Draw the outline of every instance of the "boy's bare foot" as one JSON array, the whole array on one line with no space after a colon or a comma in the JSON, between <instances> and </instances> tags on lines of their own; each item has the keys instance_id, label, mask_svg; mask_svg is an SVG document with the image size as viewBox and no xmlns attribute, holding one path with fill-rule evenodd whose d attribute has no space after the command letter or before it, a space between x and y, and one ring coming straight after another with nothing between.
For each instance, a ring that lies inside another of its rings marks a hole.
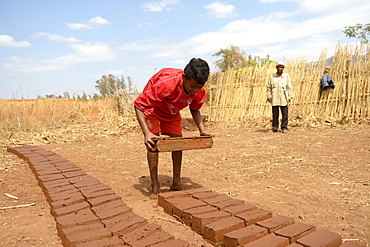
<instances>
[{"instance_id":1,"label":"boy's bare foot","mask_svg":"<svg viewBox=\"0 0 370 247\"><path fill-rule=\"evenodd\" d=\"M184 190L183 185L180 183L173 183L170 188L172 191L180 191Z\"/></svg>"},{"instance_id":2,"label":"boy's bare foot","mask_svg":"<svg viewBox=\"0 0 370 247\"><path fill-rule=\"evenodd\" d=\"M152 185L152 192L149 196L150 199L156 199L158 198L158 194L163 192L161 191L160 186L158 186Z\"/></svg>"},{"instance_id":3,"label":"boy's bare foot","mask_svg":"<svg viewBox=\"0 0 370 247\"><path fill-rule=\"evenodd\" d=\"M158 199L158 193L156 194L152 193L149 195L149 199L156 200Z\"/></svg>"}]
</instances>

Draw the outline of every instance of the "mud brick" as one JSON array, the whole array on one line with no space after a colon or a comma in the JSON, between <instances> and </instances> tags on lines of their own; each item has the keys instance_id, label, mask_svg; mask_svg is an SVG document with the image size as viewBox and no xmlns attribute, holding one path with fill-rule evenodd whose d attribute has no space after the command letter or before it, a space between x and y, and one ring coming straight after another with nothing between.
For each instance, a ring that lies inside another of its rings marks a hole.
<instances>
[{"instance_id":1,"label":"mud brick","mask_svg":"<svg viewBox=\"0 0 370 247\"><path fill-rule=\"evenodd\" d=\"M225 247L230 247L241 246L248 243L256 240L264 236L268 235L268 230L265 228L256 225L252 225L239 229L240 230L235 230L225 234L224 237L224 243Z\"/></svg>"},{"instance_id":2,"label":"mud brick","mask_svg":"<svg viewBox=\"0 0 370 247\"><path fill-rule=\"evenodd\" d=\"M242 205L231 206L224 208L223 211L227 212L233 215L240 213L257 209L258 208L254 205L248 204L240 204Z\"/></svg>"},{"instance_id":3,"label":"mud brick","mask_svg":"<svg viewBox=\"0 0 370 247\"><path fill-rule=\"evenodd\" d=\"M150 246L153 247L188 247L190 246L189 242L185 241L186 240L176 239L171 239L171 240L163 242L156 244Z\"/></svg>"},{"instance_id":4,"label":"mud brick","mask_svg":"<svg viewBox=\"0 0 370 247\"><path fill-rule=\"evenodd\" d=\"M71 162L70 162L67 160L63 159L59 162L53 164L59 169L63 171L64 169L68 169L77 167L76 165Z\"/></svg>"},{"instance_id":5,"label":"mud brick","mask_svg":"<svg viewBox=\"0 0 370 247\"><path fill-rule=\"evenodd\" d=\"M191 195L199 193L206 193L213 192L212 190L205 188L201 187L203 188L196 188L192 189L184 190L184 192Z\"/></svg>"},{"instance_id":6,"label":"mud brick","mask_svg":"<svg viewBox=\"0 0 370 247\"><path fill-rule=\"evenodd\" d=\"M189 197L190 197L190 194L189 194L184 191L175 191L171 192L163 193L158 194L158 205L162 207L164 207L166 203L166 200L172 198Z\"/></svg>"},{"instance_id":7,"label":"mud brick","mask_svg":"<svg viewBox=\"0 0 370 247\"><path fill-rule=\"evenodd\" d=\"M71 235L72 236L66 235L66 239L62 239L63 245L68 246L75 246L76 244L83 243L88 241L99 240L112 237L112 233L107 229L106 228L103 228L99 229L95 229L84 231L80 233Z\"/></svg>"},{"instance_id":8,"label":"mud brick","mask_svg":"<svg viewBox=\"0 0 370 247\"><path fill-rule=\"evenodd\" d=\"M77 177L86 175L86 173L81 170L73 171L65 172L67 171L63 170L63 175L67 178Z\"/></svg>"},{"instance_id":9,"label":"mud brick","mask_svg":"<svg viewBox=\"0 0 370 247\"><path fill-rule=\"evenodd\" d=\"M36 177L40 180L40 181L44 183L47 182L58 180L63 180L66 178L61 174L52 174L50 175L45 175Z\"/></svg>"},{"instance_id":10,"label":"mud brick","mask_svg":"<svg viewBox=\"0 0 370 247\"><path fill-rule=\"evenodd\" d=\"M33 151L35 151L44 150L44 149L38 146L32 145L28 145L28 148Z\"/></svg>"},{"instance_id":11,"label":"mud brick","mask_svg":"<svg viewBox=\"0 0 370 247\"><path fill-rule=\"evenodd\" d=\"M119 215L111 219L106 220L102 220L103 223L110 221L109 224L105 224L109 227L107 227L114 235L121 234L123 235L137 228L148 224L148 223L147 219L133 213L132 212L131 217L126 217L124 216L130 214L128 213L120 215ZM114 223L112 222L117 221Z\"/></svg>"},{"instance_id":12,"label":"mud brick","mask_svg":"<svg viewBox=\"0 0 370 247\"><path fill-rule=\"evenodd\" d=\"M220 210L224 209L225 208L230 206L234 206L244 204L244 201L242 200L230 198L230 200L228 200L221 202L214 203L210 204L210 205L215 207L219 209Z\"/></svg>"},{"instance_id":13,"label":"mud brick","mask_svg":"<svg viewBox=\"0 0 370 247\"><path fill-rule=\"evenodd\" d=\"M72 190L65 191L58 193L49 193L47 197L47 198L49 202L50 203L58 201L68 200L69 199L75 195L83 195L76 189L70 189Z\"/></svg>"},{"instance_id":14,"label":"mud brick","mask_svg":"<svg viewBox=\"0 0 370 247\"><path fill-rule=\"evenodd\" d=\"M101 183L99 180L88 175L84 175L86 176L74 177L67 180L77 188L87 187L96 185Z\"/></svg>"},{"instance_id":15,"label":"mud brick","mask_svg":"<svg viewBox=\"0 0 370 247\"><path fill-rule=\"evenodd\" d=\"M47 163L49 160L43 156L39 155L35 153L36 154L32 154L25 156L25 157L28 162L32 164L34 163L46 161Z\"/></svg>"},{"instance_id":16,"label":"mud brick","mask_svg":"<svg viewBox=\"0 0 370 247\"><path fill-rule=\"evenodd\" d=\"M76 166L77 167L64 168L66 169L60 170L64 173L65 173L77 171L82 171L82 169Z\"/></svg>"},{"instance_id":17,"label":"mud brick","mask_svg":"<svg viewBox=\"0 0 370 247\"><path fill-rule=\"evenodd\" d=\"M66 228L75 226L80 225L99 222L101 220L89 209L84 209L70 214L57 217L56 220L57 223L60 228Z\"/></svg>"},{"instance_id":18,"label":"mud brick","mask_svg":"<svg viewBox=\"0 0 370 247\"><path fill-rule=\"evenodd\" d=\"M274 235L276 234L269 234L259 239L249 243L248 243L242 246L245 247L284 247L288 245L289 245L289 240L286 238L279 236Z\"/></svg>"},{"instance_id":19,"label":"mud brick","mask_svg":"<svg viewBox=\"0 0 370 247\"><path fill-rule=\"evenodd\" d=\"M125 203L120 200L115 200L117 201L113 201L107 202L97 206L92 206L91 208L93 212L97 214L98 213L102 213L106 211L114 208L119 207L128 206Z\"/></svg>"},{"instance_id":20,"label":"mud brick","mask_svg":"<svg viewBox=\"0 0 370 247\"><path fill-rule=\"evenodd\" d=\"M264 210L260 209L256 209L256 210L247 211L242 213L235 214L235 216L240 218L244 220L247 227L248 226L254 224L259 221L261 221L272 217L272 213L269 211Z\"/></svg>"},{"instance_id":21,"label":"mud brick","mask_svg":"<svg viewBox=\"0 0 370 247\"><path fill-rule=\"evenodd\" d=\"M224 235L225 234L232 231L240 229L245 227L244 221L241 219L234 216L230 217L228 217L211 223L206 225L205 224L204 234L204 238L208 240L215 245L218 245L224 242Z\"/></svg>"},{"instance_id":22,"label":"mud brick","mask_svg":"<svg viewBox=\"0 0 370 247\"><path fill-rule=\"evenodd\" d=\"M69 236L76 234L78 234L82 232L91 230L100 229L104 228L104 225L100 222L94 222L96 223L92 223L83 225L74 226L69 228L62 228L58 226L57 227L58 233L61 238L66 238L67 234Z\"/></svg>"},{"instance_id":23,"label":"mud brick","mask_svg":"<svg viewBox=\"0 0 370 247\"><path fill-rule=\"evenodd\" d=\"M185 137L165 138L157 141L155 145L155 147L156 151L161 152L175 151L184 150L198 149L207 148L211 148L213 145L213 141L212 137L204 136L200 136L198 137Z\"/></svg>"},{"instance_id":24,"label":"mud brick","mask_svg":"<svg viewBox=\"0 0 370 247\"><path fill-rule=\"evenodd\" d=\"M174 236L166 232L162 231L157 231L145 238L139 240L130 244L133 247L142 247L151 246L155 244L163 242L169 240L174 239Z\"/></svg>"},{"instance_id":25,"label":"mud brick","mask_svg":"<svg viewBox=\"0 0 370 247\"><path fill-rule=\"evenodd\" d=\"M290 243L292 243L296 242L296 240L305 236L315 231L316 230L315 226L305 224L301 223L298 222L298 223L293 224L283 228L275 231L274 234L288 238L289 238Z\"/></svg>"},{"instance_id":26,"label":"mud brick","mask_svg":"<svg viewBox=\"0 0 370 247\"><path fill-rule=\"evenodd\" d=\"M106 211L102 211L94 213L101 219L107 219L112 218L118 215L128 213L126 212L132 211L132 209L126 205L124 206L112 208L107 208Z\"/></svg>"},{"instance_id":27,"label":"mud brick","mask_svg":"<svg viewBox=\"0 0 370 247\"><path fill-rule=\"evenodd\" d=\"M58 170L54 165L47 161L43 161L45 162L39 162L31 164L30 165L31 168L34 173L41 172L39 171L44 171L50 169L54 169Z\"/></svg>"},{"instance_id":28,"label":"mud brick","mask_svg":"<svg viewBox=\"0 0 370 247\"><path fill-rule=\"evenodd\" d=\"M161 226L157 224L149 224L138 228L124 235L120 236L123 241L127 244L132 244L132 243L147 237L155 232L160 231L162 230Z\"/></svg>"},{"instance_id":29,"label":"mud brick","mask_svg":"<svg viewBox=\"0 0 370 247\"><path fill-rule=\"evenodd\" d=\"M191 226L192 222L192 219L193 215L205 213L211 212L218 211L218 209L212 206L208 205L204 206L183 210L182 213L181 218L185 225L190 226Z\"/></svg>"},{"instance_id":30,"label":"mud brick","mask_svg":"<svg viewBox=\"0 0 370 247\"><path fill-rule=\"evenodd\" d=\"M120 199L122 198L115 194L109 194L111 195L107 195L94 198L90 199L88 199L88 202L93 206L97 206L103 204L107 202L109 202L117 200L122 200Z\"/></svg>"},{"instance_id":31,"label":"mud brick","mask_svg":"<svg viewBox=\"0 0 370 247\"><path fill-rule=\"evenodd\" d=\"M122 238L121 240L118 236L112 236L114 237L110 237L102 239L89 241L75 245L75 247L109 247L120 247L124 246L123 242Z\"/></svg>"},{"instance_id":32,"label":"mud brick","mask_svg":"<svg viewBox=\"0 0 370 247\"><path fill-rule=\"evenodd\" d=\"M342 244L342 240L341 236L335 233L325 230L321 229L311 233L297 240L297 242L305 247L338 247Z\"/></svg>"},{"instance_id":33,"label":"mud brick","mask_svg":"<svg viewBox=\"0 0 370 247\"><path fill-rule=\"evenodd\" d=\"M71 197L67 199L61 200L60 201L50 202L50 204L51 210L53 210L63 207L71 205L85 201L85 198L80 194L71 194Z\"/></svg>"},{"instance_id":34,"label":"mud brick","mask_svg":"<svg viewBox=\"0 0 370 247\"><path fill-rule=\"evenodd\" d=\"M92 186L86 187L82 187L78 189L84 194L85 193L96 191L99 191L104 190L111 189L111 188L104 184L100 183L101 184L97 184Z\"/></svg>"},{"instance_id":35,"label":"mud brick","mask_svg":"<svg viewBox=\"0 0 370 247\"><path fill-rule=\"evenodd\" d=\"M192 194L192 198L193 197L196 199L202 200L203 199L211 198L222 195L222 194L215 192L210 192L206 193L200 192L201 193L196 193Z\"/></svg>"},{"instance_id":36,"label":"mud brick","mask_svg":"<svg viewBox=\"0 0 370 247\"><path fill-rule=\"evenodd\" d=\"M272 233L277 230L283 228L287 226L295 223L293 218L288 217L279 215L278 215L268 219L255 223L258 225L264 227L268 229L269 233Z\"/></svg>"},{"instance_id":37,"label":"mud brick","mask_svg":"<svg viewBox=\"0 0 370 247\"><path fill-rule=\"evenodd\" d=\"M18 155L22 153L22 151L24 152L28 149L21 147L7 147L6 151L7 149L7 153L8 152Z\"/></svg>"},{"instance_id":38,"label":"mud brick","mask_svg":"<svg viewBox=\"0 0 370 247\"><path fill-rule=\"evenodd\" d=\"M60 180L45 182L43 182L41 187L46 188L44 189L49 190L53 188L58 187L64 186L71 185L69 181L66 179L62 179Z\"/></svg>"},{"instance_id":39,"label":"mud brick","mask_svg":"<svg viewBox=\"0 0 370 247\"><path fill-rule=\"evenodd\" d=\"M90 207L90 204L89 204L85 201L78 203L67 206L62 207L55 209L51 209L51 213L54 217L58 217L64 215L70 214L74 212L76 212L80 210L85 209Z\"/></svg>"},{"instance_id":40,"label":"mud brick","mask_svg":"<svg viewBox=\"0 0 370 247\"><path fill-rule=\"evenodd\" d=\"M293 243L287 246L288 247L304 247L302 245L295 243Z\"/></svg>"},{"instance_id":41,"label":"mud brick","mask_svg":"<svg viewBox=\"0 0 370 247\"><path fill-rule=\"evenodd\" d=\"M59 192L74 190L72 189L79 191L72 185L70 184L68 185L56 187L51 188L45 191L49 194L54 193L61 193Z\"/></svg>"},{"instance_id":42,"label":"mud brick","mask_svg":"<svg viewBox=\"0 0 370 247\"><path fill-rule=\"evenodd\" d=\"M178 197L165 199L163 203L162 202L162 206L163 208L165 213L172 215L173 213L173 206L179 204L186 203L187 200L192 199L194 199L189 196L185 196L187 197Z\"/></svg>"},{"instance_id":43,"label":"mud brick","mask_svg":"<svg viewBox=\"0 0 370 247\"><path fill-rule=\"evenodd\" d=\"M231 217L231 214L228 213L223 211L217 211L213 212L210 212L201 214L193 215L192 220L192 230L200 234L203 234L205 225L209 224L210 223L227 217Z\"/></svg>"},{"instance_id":44,"label":"mud brick","mask_svg":"<svg viewBox=\"0 0 370 247\"><path fill-rule=\"evenodd\" d=\"M209 204L212 204L221 202L232 199L229 196L222 194L219 195L215 197L209 198L200 199L203 201Z\"/></svg>"},{"instance_id":45,"label":"mud brick","mask_svg":"<svg viewBox=\"0 0 370 247\"><path fill-rule=\"evenodd\" d=\"M39 176L48 175L57 174L61 174L61 172L57 169L54 167L52 168L51 168L43 170L35 171L35 173L34 171L35 175Z\"/></svg>"},{"instance_id":46,"label":"mud brick","mask_svg":"<svg viewBox=\"0 0 370 247\"><path fill-rule=\"evenodd\" d=\"M92 191L88 192L83 192L83 194L88 200L99 197L104 196L115 194L113 190L109 188L105 190Z\"/></svg>"},{"instance_id":47,"label":"mud brick","mask_svg":"<svg viewBox=\"0 0 370 247\"><path fill-rule=\"evenodd\" d=\"M184 210L194 208L203 206L207 206L207 204L206 203L196 199L190 197L188 198L187 198L182 202L178 204L174 204L173 207L172 214L177 216L180 218L182 217L182 213Z\"/></svg>"},{"instance_id":48,"label":"mud brick","mask_svg":"<svg viewBox=\"0 0 370 247\"><path fill-rule=\"evenodd\" d=\"M339 247L367 247L364 245L358 244L352 241L346 241Z\"/></svg>"},{"instance_id":49,"label":"mud brick","mask_svg":"<svg viewBox=\"0 0 370 247\"><path fill-rule=\"evenodd\" d=\"M48 160L52 160L62 158L59 154L57 154L54 152L46 150L39 152L41 155L45 156Z\"/></svg>"},{"instance_id":50,"label":"mud brick","mask_svg":"<svg viewBox=\"0 0 370 247\"><path fill-rule=\"evenodd\" d=\"M60 156L59 158L57 157L56 157L53 159L49 161L55 165L62 163L72 163L70 162L66 159Z\"/></svg>"}]
</instances>

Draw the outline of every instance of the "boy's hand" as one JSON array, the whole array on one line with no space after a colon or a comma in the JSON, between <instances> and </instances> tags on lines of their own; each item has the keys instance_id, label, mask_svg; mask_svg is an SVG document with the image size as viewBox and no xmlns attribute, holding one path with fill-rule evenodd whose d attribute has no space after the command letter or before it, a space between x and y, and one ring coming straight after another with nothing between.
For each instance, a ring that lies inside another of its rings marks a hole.
<instances>
[{"instance_id":1,"label":"boy's hand","mask_svg":"<svg viewBox=\"0 0 370 247\"><path fill-rule=\"evenodd\" d=\"M206 132L204 131L202 132L200 132L200 136L205 136L214 137L214 135Z\"/></svg>"},{"instance_id":2,"label":"boy's hand","mask_svg":"<svg viewBox=\"0 0 370 247\"><path fill-rule=\"evenodd\" d=\"M168 137L170 136L163 135L159 136L152 134L147 134L149 135L145 136L144 144L145 144L148 151L154 152L155 150L155 142L164 138Z\"/></svg>"}]
</instances>

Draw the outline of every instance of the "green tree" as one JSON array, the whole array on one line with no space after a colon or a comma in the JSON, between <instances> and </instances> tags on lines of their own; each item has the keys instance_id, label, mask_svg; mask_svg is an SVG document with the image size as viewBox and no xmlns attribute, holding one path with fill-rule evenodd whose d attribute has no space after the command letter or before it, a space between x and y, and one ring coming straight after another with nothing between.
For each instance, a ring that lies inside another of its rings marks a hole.
<instances>
[{"instance_id":1,"label":"green tree","mask_svg":"<svg viewBox=\"0 0 370 247\"><path fill-rule=\"evenodd\" d=\"M351 38L355 38L360 39L361 43L369 43L368 35L370 35L370 23L366 24L358 24L358 23L354 26L346 26L344 31L343 32L347 37Z\"/></svg>"},{"instance_id":2,"label":"green tree","mask_svg":"<svg viewBox=\"0 0 370 247\"><path fill-rule=\"evenodd\" d=\"M103 75L101 79L97 80L96 83L95 87L103 97L114 95L114 93L121 89L126 90L127 88L126 81L123 75L120 76L122 77L115 77L114 75L110 74L108 75ZM131 78L127 76L129 87L131 87Z\"/></svg>"},{"instance_id":3,"label":"green tree","mask_svg":"<svg viewBox=\"0 0 370 247\"><path fill-rule=\"evenodd\" d=\"M229 47L225 49L221 49L217 52L211 55L215 57L219 57L221 58L215 61L215 65L223 72L231 68L238 68L246 66L248 64L246 56L246 53L237 46L231 45Z\"/></svg>"}]
</instances>

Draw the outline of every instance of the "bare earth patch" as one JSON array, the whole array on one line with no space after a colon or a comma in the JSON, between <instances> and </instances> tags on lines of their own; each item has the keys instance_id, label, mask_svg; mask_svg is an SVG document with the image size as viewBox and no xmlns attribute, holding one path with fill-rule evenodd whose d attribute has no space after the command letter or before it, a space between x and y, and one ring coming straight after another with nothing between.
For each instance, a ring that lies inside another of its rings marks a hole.
<instances>
[{"instance_id":1,"label":"bare earth patch","mask_svg":"<svg viewBox=\"0 0 370 247\"><path fill-rule=\"evenodd\" d=\"M291 128L290 133L268 133L264 127L240 127L208 126L207 131L215 134L213 148L196 150L184 151L182 177L186 189L204 187L228 195L277 214L293 217L295 221L314 225L319 229L325 229L340 234L343 239L351 239L361 244L370 245L370 126L357 126L352 127L316 128ZM80 167L87 173L112 188L133 211L152 222L162 225L163 229L176 237L191 242L194 247L206 244L202 237L164 213L162 208L157 206L156 201L148 199L150 184L142 133L135 129L113 135L90 137L72 142L47 144L37 143L33 144L55 152ZM37 203L33 206L0 210L0 246L63 246L57 234L54 219L49 212L49 206L28 164L16 156L6 152L3 146L0 156L0 207L4 207ZM163 191L168 191L171 184L172 168L170 153L161 153L159 172ZM186 131L183 136L197 136L198 132ZM17 197L17 199L3 193Z\"/></svg>"}]
</instances>

